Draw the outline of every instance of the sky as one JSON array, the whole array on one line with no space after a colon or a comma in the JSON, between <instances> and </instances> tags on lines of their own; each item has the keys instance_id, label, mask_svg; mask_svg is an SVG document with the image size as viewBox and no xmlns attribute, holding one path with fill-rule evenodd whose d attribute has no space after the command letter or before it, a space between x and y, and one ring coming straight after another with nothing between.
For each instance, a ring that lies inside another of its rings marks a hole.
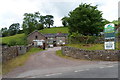
<instances>
[{"instance_id":1,"label":"sky","mask_svg":"<svg viewBox=\"0 0 120 80\"><path fill-rule=\"evenodd\" d=\"M14 23L20 23L21 26L23 21L24 15L23 17L24 13L33 13L39 11L41 15L53 15L54 17L54 26L62 26L61 18L68 15L69 12L73 10L77 7L82 3L87 3L93 5L93 6L98 5L98 10L102 11L103 15L102 17L110 21L117 20L118 18L118 3L120 0L0 0L0 29L4 27L10 28L9 27L10 25Z\"/></svg>"}]
</instances>

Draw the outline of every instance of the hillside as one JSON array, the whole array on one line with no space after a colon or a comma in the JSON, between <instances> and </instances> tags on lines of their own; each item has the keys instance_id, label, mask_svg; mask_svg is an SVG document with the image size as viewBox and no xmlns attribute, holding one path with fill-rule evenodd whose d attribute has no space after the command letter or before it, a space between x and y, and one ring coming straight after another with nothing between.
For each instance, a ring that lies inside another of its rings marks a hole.
<instances>
[{"instance_id":1,"label":"hillside","mask_svg":"<svg viewBox=\"0 0 120 80\"><path fill-rule=\"evenodd\" d=\"M44 34L49 33L60 33L58 32L64 33L68 33L68 28L66 27L55 27L51 28L47 28L39 31Z\"/></svg>"},{"instance_id":2,"label":"hillside","mask_svg":"<svg viewBox=\"0 0 120 80\"><path fill-rule=\"evenodd\" d=\"M16 34L16 35L5 37L2 38L2 43L4 43L10 45L24 45L26 41L25 38L25 34Z\"/></svg>"},{"instance_id":3,"label":"hillside","mask_svg":"<svg viewBox=\"0 0 120 80\"><path fill-rule=\"evenodd\" d=\"M2 43L4 43L9 45L13 44L11 45L24 45L26 43L25 34L24 33L22 34L17 34L12 36L4 37L2 39ZM42 30L38 31L44 34L49 33L58 33L59 32L64 33L68 33L68 28L66 27L56 27L52 28L46 28ZM1 37L0 39L1 41Z\"/></svg>"}]
</instances>

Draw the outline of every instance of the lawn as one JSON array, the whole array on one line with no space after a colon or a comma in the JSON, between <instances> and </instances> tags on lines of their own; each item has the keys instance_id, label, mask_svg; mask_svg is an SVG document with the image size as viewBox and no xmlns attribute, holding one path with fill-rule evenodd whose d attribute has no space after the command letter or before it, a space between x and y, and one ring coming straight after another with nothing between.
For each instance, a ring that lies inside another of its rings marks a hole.
<instances>
[{"instance_id":1,"label":"lawn","mask_svg":"<svg viewBox=\"0 0 120 80\"><path fill-rule=\"evenodd\" d=\"M64 33L68 33L68 27L55 27L51 28L46 28L42 30L39 31L44 34L51 33L60 33L58 32Z\"/></svg>"},{"instance_id":2,"label":"lawn","mask_svg":"<svg viewBox=\"0 0 120 80\"><path fill-rule=\"evenodd\" d=\"M44 51L42 49L38 48L31 48L28 52L23 55L21 55L9 61L4 64L2 64L2 72L3 70L2 74L5 74L9 72L15 68L20 66L24 65L24 64L32 54L34 54L40 51Z\"/></svg>"}]
</instances>

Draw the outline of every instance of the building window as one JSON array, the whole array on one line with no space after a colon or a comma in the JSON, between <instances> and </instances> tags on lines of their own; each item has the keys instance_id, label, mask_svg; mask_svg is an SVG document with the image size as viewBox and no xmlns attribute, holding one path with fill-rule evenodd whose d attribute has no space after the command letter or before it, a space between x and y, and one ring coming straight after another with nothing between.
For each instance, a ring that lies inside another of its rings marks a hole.
<instances>
[{"instance_id":1,"label":"building window","mask_svg":"<svg viewBox=\"0 0 120 80\"><path fill-rule=\"evenodd\" d=\"M35 36L35 39L38 39L38 36Z\"/></svg>"}]
</instances>

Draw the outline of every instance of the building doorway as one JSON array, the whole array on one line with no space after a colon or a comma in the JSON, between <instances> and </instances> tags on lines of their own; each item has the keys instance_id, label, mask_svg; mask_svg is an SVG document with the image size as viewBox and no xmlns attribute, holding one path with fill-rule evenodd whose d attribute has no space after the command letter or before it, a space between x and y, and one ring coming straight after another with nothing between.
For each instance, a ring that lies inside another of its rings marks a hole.
<instances>
[{"instance_id":1,"label":"building doorway","mask_svg":"<svg viewBox=\"0 0 120 80\"><path fill-rule=\"evenodd\" d=\"M56 41L53 41L53 46L56 47Z\"/></svg>"}]
</instances>

